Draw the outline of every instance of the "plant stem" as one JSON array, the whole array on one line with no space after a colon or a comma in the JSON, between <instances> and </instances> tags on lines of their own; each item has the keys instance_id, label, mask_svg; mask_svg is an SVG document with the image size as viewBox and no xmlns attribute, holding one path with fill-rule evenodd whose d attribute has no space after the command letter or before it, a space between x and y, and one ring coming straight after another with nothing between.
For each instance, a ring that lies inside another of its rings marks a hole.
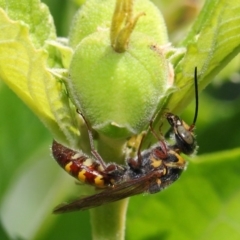
<instances>
[{"instance_id":1,"label":"plant stem","mask_svg":"<svg viewBox=\"0 0 240 240\"><path fill-rule=\"evenodd\" d=\"M120 201L116 202L103 206L95 208L90 211L91 215L92 233L93 237L91 238L94 240L124 240L125 238L125 226L126 214L128 203L128 198Z\"/></svg>"}]
</instances>

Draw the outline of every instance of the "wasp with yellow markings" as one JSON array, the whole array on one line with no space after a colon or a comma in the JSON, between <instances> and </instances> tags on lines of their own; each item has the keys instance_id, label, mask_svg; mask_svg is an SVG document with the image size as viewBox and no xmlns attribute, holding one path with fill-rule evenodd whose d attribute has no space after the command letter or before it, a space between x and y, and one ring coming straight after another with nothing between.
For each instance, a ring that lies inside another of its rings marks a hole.
<instances>
[{"instance_id":1,"label":"wasp with yellow markings","mask_svg":"<svg viewBox=\"0 0 240 240\"><path fill-rule=\"evenodd\" d=\"M68 148L54 141L52 147L53 156L62 168L79 180L103 190L93 195L85 197L75 200L70 203L57 206L54 210L54 213L62 213L80 210L85 210L122 199L128 197L147 192L151 194L159 192L177 180L185 168L186 164L185 160L180 156L181 152L188 155L194 153L197 147L195 137L193 132L197 118L198 110L198 95L197 70L195 67L195 73L194 77L195 89L196 106L194 119L192 125L188 126L184 121L177 116L171 113L166 113L165 116L172 128L175 140L173 145L168 144L165 140L159 140L157 144L148 149L141 152L139 147L138 153L136 158L127 159L126 165L121 165L114 163L106 164L94 148L92 138L92 134L86 121L83 117L88 128L93 157L90 158L82 153ZM150 126L153 133L153 128Z\"/></svg>"}]
</instances>

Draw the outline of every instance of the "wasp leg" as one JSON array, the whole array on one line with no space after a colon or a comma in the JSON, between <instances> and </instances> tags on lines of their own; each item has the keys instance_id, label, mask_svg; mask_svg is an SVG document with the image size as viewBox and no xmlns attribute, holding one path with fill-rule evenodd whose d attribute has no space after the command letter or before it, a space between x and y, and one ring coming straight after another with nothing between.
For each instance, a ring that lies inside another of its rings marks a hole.
<instances>
[{"instance_id":1,"label":"wasp leg","mask_svg":"<svg viewBox=\"0 0 240 240\"><path fill-rule=\"evenodd\" d=\"M93 136L90 126L87 121L83 114L78 110L77 109L77 113L80 114L84 121L87 127L90 144L91 150L92 155L97 159L103 168L104 169L108 168L107 167L107 165L102 158L98 152L95 148L93 138Z\"/></svg>"}]
</instances>

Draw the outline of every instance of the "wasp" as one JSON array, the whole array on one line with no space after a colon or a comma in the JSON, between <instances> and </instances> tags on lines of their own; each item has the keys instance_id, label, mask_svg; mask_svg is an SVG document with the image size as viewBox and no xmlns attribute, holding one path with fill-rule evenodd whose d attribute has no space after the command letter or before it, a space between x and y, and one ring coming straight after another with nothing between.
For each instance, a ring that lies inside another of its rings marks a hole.
<instances>
[{"instance_id":1,"label":"wasp","mask_svg":"<svg viewBox=\"0 0 240 240\"><path fill-rule=\"evenodd\" d=\"M189 155L196 151L197 145L194 133L194 128L196 123L198 112L198 95L197 68L195 68L194 77L196 106L193 122L190 126L177 116L169 112L165 114L166 118L173 130L175 141L171 146L165 139L158 139L158 142L150 148L141 152L141 141L136 158L128 158L125 165L121 165L114 163L106 164L95 149L93 143L93 137L89 126L83 115L82 116L87 126L93 158L90 158L82 153L68 148L54 141L52 147L53 156L60 166L73 176L79 180L94 186L99 189L102 189L101 192L75 200L70 203L58 205L54 210L54 213L62 213L80 210L85 210L123 199L128 197L147 192L151 194L159 192L173 183L179 178L186 166L186 161L179 155L182 153ZM151 131L155 135L152 125L150 124Z\"/></svg>"}]
</instances>

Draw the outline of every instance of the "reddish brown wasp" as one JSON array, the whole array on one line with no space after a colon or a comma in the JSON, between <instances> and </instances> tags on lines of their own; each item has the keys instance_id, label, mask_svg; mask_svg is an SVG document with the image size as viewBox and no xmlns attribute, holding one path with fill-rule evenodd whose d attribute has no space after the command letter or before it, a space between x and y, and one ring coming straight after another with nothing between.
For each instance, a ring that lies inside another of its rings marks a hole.
<instances>
[{"instance_id":1,"label":"reddish brown wasp","mask_svg":"<svg viewBox=\"0 0 240 240\"><path fill-rule=\"evenodd\" d=\"M197 70L195 67L195 75L194 80L195 86L196 108L193 122L190 127L177 116L171 113L166 113L166 117L173 130L175 138L175 144L170 145L164 140L159 140L158 143L149 149L140 152L141 145L136 158L127 159L126 165L120 165L113 163L106 164L94 148L92 134L86 120L84 119L88 129L93 158L88 157L82 153L70 149L63 146L55 141L53 141L52 151L54 157L61 167L63 167L66 171L79 180L103 189L100 193L85 197L75 200L70 203L58 206L54 209L54 213L62 213L80 210L85 210L142 193L146 192L151 194L159 192L177 180L183 171L186 165L185 160L179 155L182 153L191 154L195 151L197 144L193 133L198 113L198 95ZM151 131L155 134L151 126Z\"/></svg>"}]
</instances>

